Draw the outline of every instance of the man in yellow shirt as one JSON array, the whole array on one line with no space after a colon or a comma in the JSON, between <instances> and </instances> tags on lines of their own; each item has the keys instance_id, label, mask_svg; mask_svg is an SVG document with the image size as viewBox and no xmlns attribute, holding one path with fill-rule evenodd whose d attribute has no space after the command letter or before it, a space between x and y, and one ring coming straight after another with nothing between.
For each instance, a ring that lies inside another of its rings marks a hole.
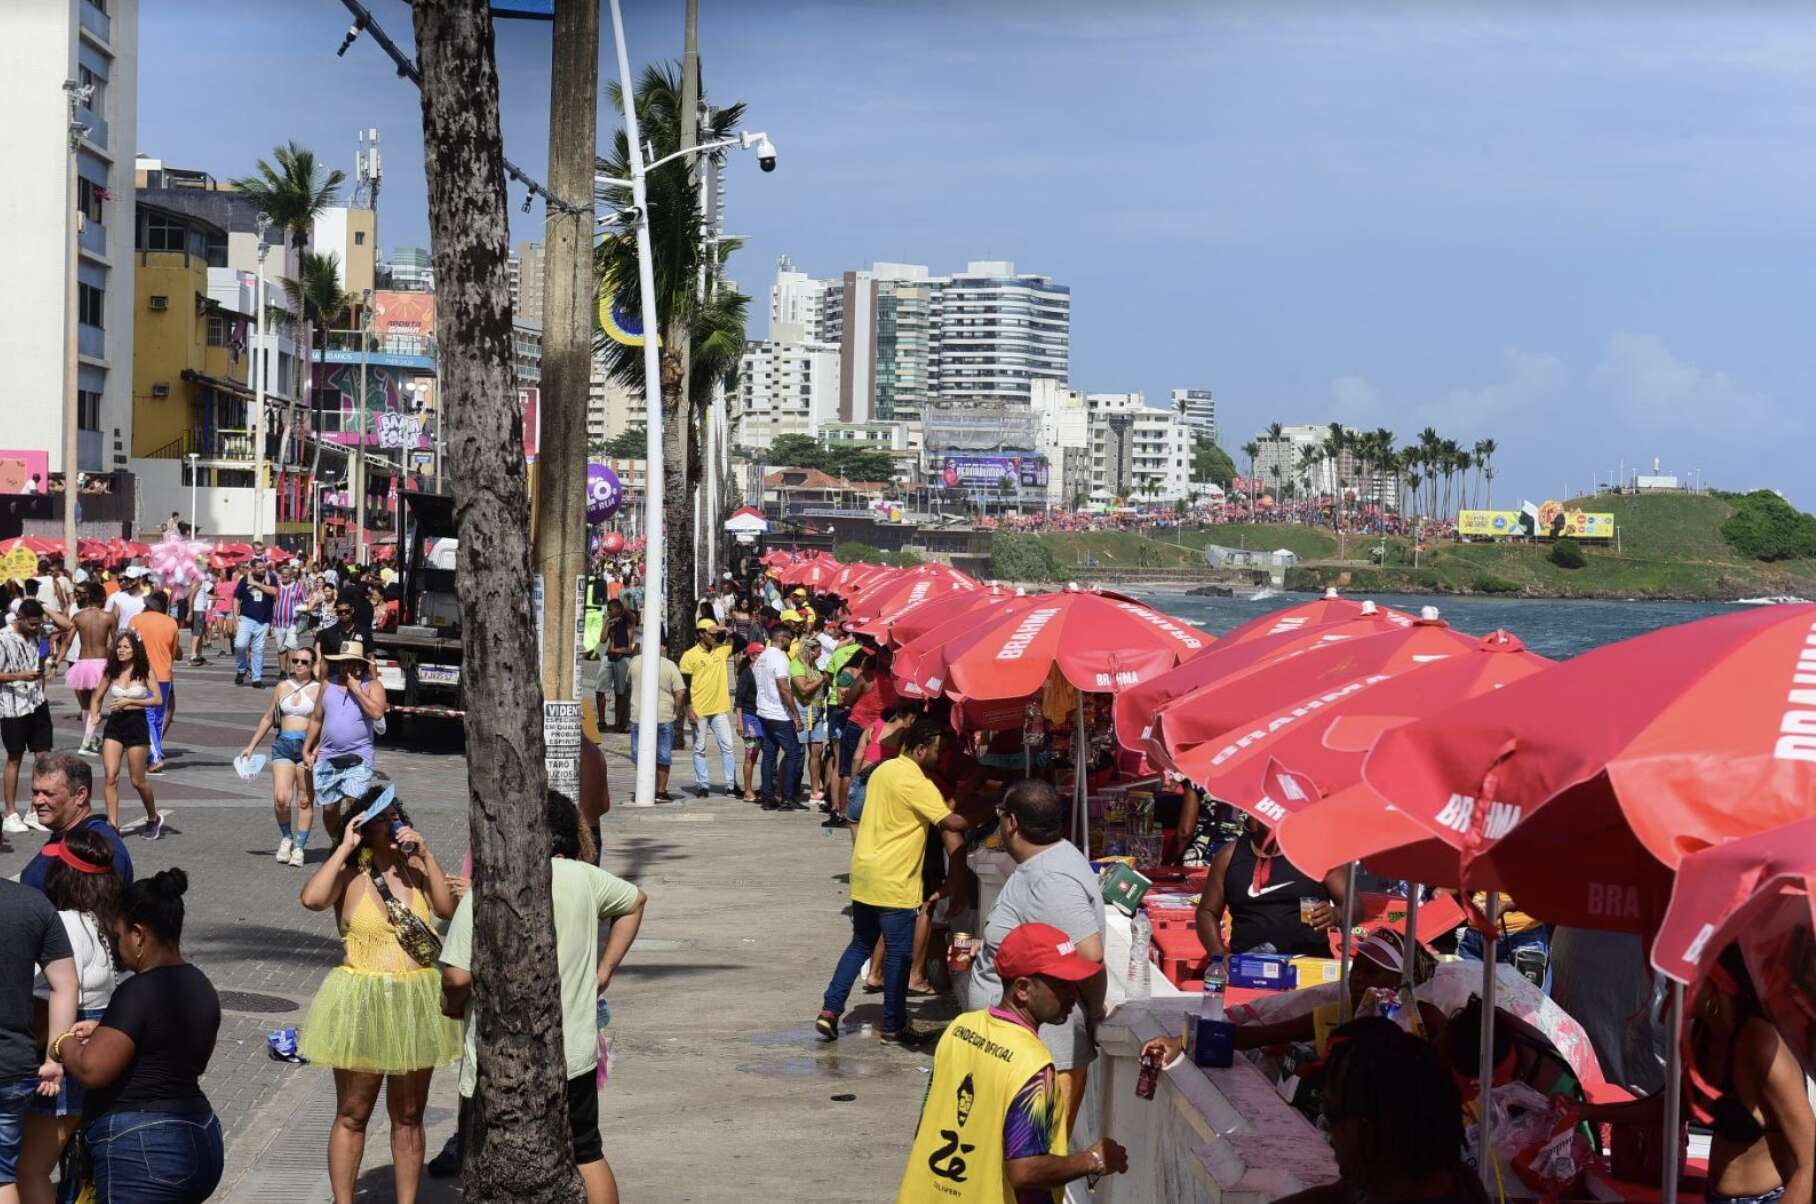
<instances>
[{"instance_id":1,"label":"man in yellow shirt","mask_svg":"<svg viewBox=\"0 0 1816 1204\"><path fill-rule=\"evenodd\" d=\"M901 739L899 755L882 763L870 776L865 807L853 848L850 873L853 938L838 962L814 1027L823 1040L838 1039L838 1023L853 984L880 936L885 945L883 1026L880 1035L885 1042L910 1046L925 1042L926 1036L909 1025L906 1006L915 921L923 903L922 873L929 825L939 828L949 853L959 850L968 821L952 810L926 772L936 764L949 729L936 719L918 719Z\"/></svg>"},{"instance_id":2,"label":"man in yellow shirt","mask_svg":"<svg viewBox=\"0 0 1816 1204\"><path fill-rule=\"evenodd\" d=\"M695 796L704 800L713 792L704 742L709 731L722 759L725 784L720 791L729 798L737 792L731 716L732 709L729 670L730 642L722 642L724 631L713 619L701 618L696 623L698 642L682 654L678 668L687 686L688 718L693 730L693 769L696 783Z\"/></svg>"}]
</instances>

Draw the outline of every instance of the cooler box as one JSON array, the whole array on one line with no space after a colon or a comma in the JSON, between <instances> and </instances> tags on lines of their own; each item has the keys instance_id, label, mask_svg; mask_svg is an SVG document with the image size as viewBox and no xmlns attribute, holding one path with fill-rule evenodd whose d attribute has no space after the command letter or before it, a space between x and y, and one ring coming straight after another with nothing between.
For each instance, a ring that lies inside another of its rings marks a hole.
<instances>
[{"instance_id":1,"label":"cooler box","mask_svg":"<svg viewBox=\"0 0 1816 1204\"><path fill-rule=\"evenodd\" d=\"M1291 990L1297 987L1297 978L1292 958L1286 955L1245 953L1232 955L1226 960L1229 985L1248 988L1274 990Z\"/></svg>"},{"instance_id":2,"label":"cooler box","mask_svg":"<svg viewBox=\"0 0 1816 1204\"><path fill-rule=\"evenodd\" d=\"M1292 958L1292 964L1296 977L1296 988L1302 988L1339 981L1341 965L1337 959L1300 956Z\"/></svg>"},{"instance_id":3,"label":"cooler box","mask_svg":"<svg viewBox=\"0 0 1816 1204\"><path fill-rule=\"evenodd\" d=\"M1181 926L1155 927L1152 938L1152 958L1168 980L1181 989L1201 989L1206 965L1208 958L1194 928L1189 924Z\"/></svg>"}]
</instances>

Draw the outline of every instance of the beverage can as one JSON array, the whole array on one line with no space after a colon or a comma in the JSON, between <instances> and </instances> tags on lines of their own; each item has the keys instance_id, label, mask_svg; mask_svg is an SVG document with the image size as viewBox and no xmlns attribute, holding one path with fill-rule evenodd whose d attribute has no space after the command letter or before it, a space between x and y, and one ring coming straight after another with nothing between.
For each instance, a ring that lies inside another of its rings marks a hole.
<instances>
[{"instance_id":1,"label":"beverage can","mask_svg":"<svg viewBox=\"0 0 1816 1204\"><path fill-rule=\"evenodd\" d=\"M1141 1058L1136 1090L1138 1098L1150 1101L1155 1097L1161 1065L1159 1057L1150 1053L1144 1053Z\"/></svg>"},{"instance_id":2,"label":"beverage can","mask_svg":"<svg viewBox=\"0 0 1816 1204\"><path fill-rule=\"evenodd\" d=\"M956 932L952 934L947 954L948 971L952 973L968 973L974 960L975 948L972 942L974 938L968 933Z\"/></svg>"}]
</instances>

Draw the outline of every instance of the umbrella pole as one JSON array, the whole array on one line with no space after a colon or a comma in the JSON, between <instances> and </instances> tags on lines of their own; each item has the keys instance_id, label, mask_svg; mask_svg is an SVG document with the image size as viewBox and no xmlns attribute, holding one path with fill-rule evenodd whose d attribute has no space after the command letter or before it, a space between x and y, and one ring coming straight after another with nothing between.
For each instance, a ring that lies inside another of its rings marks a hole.
<instances>
[{"instance_id":1,"label":"umbrella pole","mask_svg":"<svg viewBox=\"0 0 1816 1204\"><path fill-rule=\"evenodd\" d=\"M1084 711L1084 693L1078 690L1075 703L1076 723L1074 753L1075 779L1075 790L1074 803L1076 813L1074 825L1080 836L1079 849L1089 859L1088 825L1087 748L1088 736Z\"/></svg>"},{"instance_id":2,"label":"umbrella pole","mask_svg":"<svg viewBox=\"0 0 1816 1204\"><path fill-rule=\"evenodd\" d=\"M1408 906L1404 948L1403 983L1405 998L1402 1006L1416 1007L1415 999L1418 940L1418 916L1422 887L1421 883L1409 883ZM1417 1021L1417 1012L1412 1014Z\"/></svg>"},{"instance_id":3,"label":"umbrella pole","mask_svg":"<svg viewBox=\"0 0 1816 1204\"><path fill-rule=\"evenodd\" d=\"M1496 1180L1498 1176L1491 1142L1492 1136L1490 1101L1493 1072L1493 1039L1496 987L1497 929L1500 895L1490 890L1486 895L1486 916L1489 922L1488 930L1483 936L1483 975L1480 993L1481 1003L1478 1055L1478 1077L1479 1085L1478 1148L1481 1160L1479 1168L1485 1188L1491 1199L1496 1198Z\"/></svg>"},{"instance_id":4,"label":"umbrella pole","mask_svg":"<svg viewBox=\"0 0 1816 1204\"><path fill-rule=\"evenodd\" d=\"M1348 864L1345 898L1343 906L1340 963L1339 971L1340 1015L1342 1021L1346 1023L1352 1018L1353 1007L1347 981L1350 970L1353 921L1359 862L1354 860Z\"/></svg>"},{"instance_id":5,"label":"umbrella pole","mask_svg":"<svg viewBox=\"0 0 1816 1204\"><path fill-rule=\"evenodd\" d=\"M1682 1054L1680 1035L1683 1021L1684 985L1672 980L1668 1017L1669 1034L1664 1105L1664 1134L1661 1193L1662 1204L1676 1204L1679 1193L1680 1169L1679 1132L1681 1125L1681 1104Z\"/></svg>"}]
</instances>

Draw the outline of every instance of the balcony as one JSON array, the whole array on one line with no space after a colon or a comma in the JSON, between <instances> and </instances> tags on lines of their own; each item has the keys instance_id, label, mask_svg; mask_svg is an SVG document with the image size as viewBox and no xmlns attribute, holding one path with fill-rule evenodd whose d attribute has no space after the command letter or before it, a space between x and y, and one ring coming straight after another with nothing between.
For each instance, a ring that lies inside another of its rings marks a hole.
<instances>
[{"instance_id":1,"label":"balcony","mask_svg":"<svg viewBox=\"0 0 1816 1204\"><path fill-rule=\"evenodd\" d=\"M107 229L104 223L92 220L84 220L79 236L79 244L82 249L102 258L107 256Z\"/></svg>"},{"instance_id":2,"label":"balcony","mask_svg":"<svg viewBox=\"0 0 1816 1204\"><path fill-rule=\"evenodd\" d=\"M80 27L94 36L104 43L111 45L111 19L102 9L90 0L79 0L79 15Z\"/></svg>"},{"instance_id":3,"label":"balcony","mask_svg":"<svg viewBox=\"0 0 1816 1204\"><path fill-rule=\"evenodd\" d=\"M81 355L97 359L106 359L106 344L105 331L99 327L81 323L78 328L78 350Z\"/></svg>"},{"instance_id":4,"label":"balcony","mask_svg":"<svg viewBox=\"0 0 1816 1204\"><path fill-rule=\"evenodd\" d=\"M89 128L84 136L88 142L103 149L108 149L110 136L108 123L97 113L90 109L83 107L78 110L78 120Z\"/></svg>"}]
</instances>

